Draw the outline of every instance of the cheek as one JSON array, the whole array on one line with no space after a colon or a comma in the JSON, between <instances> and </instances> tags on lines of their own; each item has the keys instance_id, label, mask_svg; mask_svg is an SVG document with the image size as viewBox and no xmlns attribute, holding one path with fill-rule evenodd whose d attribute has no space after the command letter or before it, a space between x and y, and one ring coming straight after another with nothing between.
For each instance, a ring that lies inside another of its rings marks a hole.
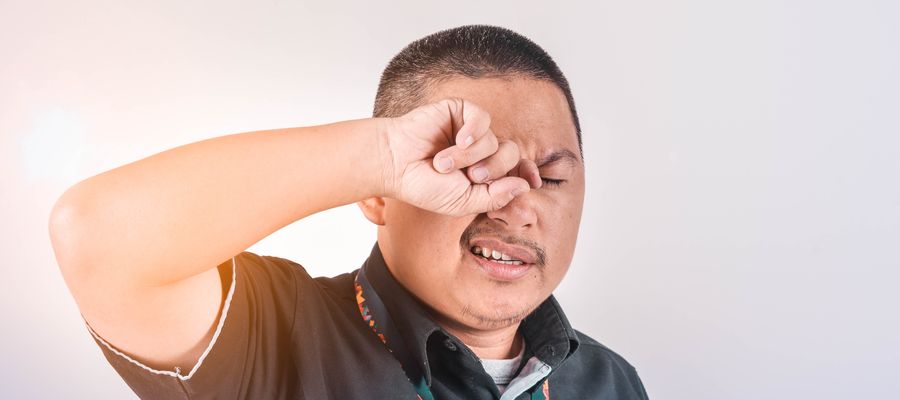
<instances>
[{"instance_id":1,"label":"cheek","mask_svg":"<svg viewBox=\"0 0 900 400\"><path fill-rule=\"evenodd\" d=\"M423 268L429 265L435 268L444 268L448 265L457 263L460 256L460 238L468 223L459 219L436 214L425 211L419 218L410 221L409 232L409 243L414 247L409 250L416 254Z\"/></svg>"},{"instance_id":2,"label":"cheek","mask_svg":"<svg viewBox=\"0 0 900 400\"><path fill-rule=\"evenodd\" d=\"M459 243L462 234L473 218L459 217L449 217L403 204L397 207L389 226L391 241L396 249L396 255L399 262L396 267L402 269L407 281L415 285L420 290L430 289L431 286L444 285L448 280L453 278L453 270L458 265L461 253Z\"/></svg>"},{"instance_id":3,"label":"cheek","mask_svg":"<svg viewBox=\"0 0 900 400\"><path fill-rule=\"evenodd\" d=\"M549 202L548 208L544 209L542 213L541 229L544 240L543 244L548 251L550 257L549 274L547 278L554 282L560 280L567 270L574 254L582 212L583 195L566 197L560 196Z\"/></svg>"},{"instance_id":4,"label":"cheek","mask_svg":"<svg viewBox=\"0 0 900 400\"><path fill-rule=\"evenodd\" d=\"M458 229L454 229L459 224L458 219L427 211L398 201L390 214L389 227L392 238L406 246L400 250L406 253L432 253L446 248L448 244L458 243L459 237L465 225ZM454 241L453 232L457 233Z\"/></svg>"}]
</instances>

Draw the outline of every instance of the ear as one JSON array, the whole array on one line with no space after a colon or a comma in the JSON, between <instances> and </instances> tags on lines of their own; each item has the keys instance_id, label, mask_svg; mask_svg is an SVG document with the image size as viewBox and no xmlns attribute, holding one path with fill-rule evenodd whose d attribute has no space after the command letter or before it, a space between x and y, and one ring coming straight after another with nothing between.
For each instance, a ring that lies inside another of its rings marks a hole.
<instances>
[{"instance_id":1,"label":"ear","mask_svg":"<svg viewBox=\"0 0 900 400\"><path fill-rule=\"evenodd\" d=\"M373 223L380 226L385 225L385 201L383 197L372 197L356 202L367 219Z\"/></svg>"}]
</instances>

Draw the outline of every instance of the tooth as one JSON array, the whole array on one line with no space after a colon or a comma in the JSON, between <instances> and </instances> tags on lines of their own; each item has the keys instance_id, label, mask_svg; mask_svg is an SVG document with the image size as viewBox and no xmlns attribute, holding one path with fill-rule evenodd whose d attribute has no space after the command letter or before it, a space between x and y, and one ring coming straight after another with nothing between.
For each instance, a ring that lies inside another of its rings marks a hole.
<instances>
[{"instance_id":1,"label":"tooth","mask_svg":"<svg viewBox=\"0 0 900 400\"><path fill-rule=\"evenodd\" d=\"M501 259L506 261L511 260L511 257L505 254L506 253L501 253Z\"/></svg>"},{"instance_id":2,"label":"tooth","mask_svg":"<svg viewBox=\"0 0 900 400\"><path fill-rule=\"evenodd\" d=\"M501 257L501 253L498 251L494 250L492 253L492 257L495 259L500 259Z\"/></svg>"},{"instance_id":3,"label":"tooth","mask_svg":"<svg viewBox=\"0 0 900 400\"><path fill-rule=\"evenodd\" d=\"M471 251L476 254L482 253L481 252L481 247L475 245Z\"/></svg>"},{"instance_id":4,"label":"tooth","mask_svg":"<svg viewBox=\"0 0 900 400\"><path fill-rule=\"evenodd\" d=\"M486 248L482 248L481 254L486 258L489 258L491 255L491 250Z\"/></svg>"}]
</instances>

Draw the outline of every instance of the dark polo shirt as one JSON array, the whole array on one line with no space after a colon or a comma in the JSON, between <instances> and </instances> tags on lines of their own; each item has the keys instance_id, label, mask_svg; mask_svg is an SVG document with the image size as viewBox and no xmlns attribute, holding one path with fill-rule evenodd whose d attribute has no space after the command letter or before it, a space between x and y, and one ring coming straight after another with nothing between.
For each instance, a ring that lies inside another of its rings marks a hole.
<instances>
[{"instance_id":1,"label":"dark polo shirt","mask_svg":"<svg viewBox=\"0 0 900 400\"><path fill-rule=\"evenodd\" d=\"M424 379L436 399L497 399L501 397L491 377L485 372L477 356L459 340L442 329L429 316L423 307L392 277L376 244L364 265L367 278L394 322L394 331L403 336L404 348L391 352L362 319L354 287L355 271L330 278L311 278L301 266L289 260L243 252L218 267L227 293L214 337L196 365L164 370L154 369L120 351L89 329L110 363L140 398L147 399L417 399L412 382ZM524 320L520 327L526 345L518 378L509 384L506 395L519 399L540 398L538 392L546 392L551 399L647 399L647 395L634 368L619 355L571 327L553 295ZM416 376L409 377L400 364L418 366Z\"/></svg>"}]
</instances>

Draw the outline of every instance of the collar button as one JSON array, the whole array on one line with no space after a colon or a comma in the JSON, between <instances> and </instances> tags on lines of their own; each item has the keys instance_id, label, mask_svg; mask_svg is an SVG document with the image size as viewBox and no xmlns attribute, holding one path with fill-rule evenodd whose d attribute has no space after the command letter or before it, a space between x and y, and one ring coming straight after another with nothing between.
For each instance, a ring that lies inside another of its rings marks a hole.
<instances>
[{"instance_id":1,"label":"collar button","mask_svg":"<svg viewBox=\"0 0 900 400\"><path fill-rule=\"evenodd\" d=\"M444 346L449 350L454 352L458 350L458 348L456 345L451 339L447 338L444 342Z\"/></svg>"}]
</instances>

